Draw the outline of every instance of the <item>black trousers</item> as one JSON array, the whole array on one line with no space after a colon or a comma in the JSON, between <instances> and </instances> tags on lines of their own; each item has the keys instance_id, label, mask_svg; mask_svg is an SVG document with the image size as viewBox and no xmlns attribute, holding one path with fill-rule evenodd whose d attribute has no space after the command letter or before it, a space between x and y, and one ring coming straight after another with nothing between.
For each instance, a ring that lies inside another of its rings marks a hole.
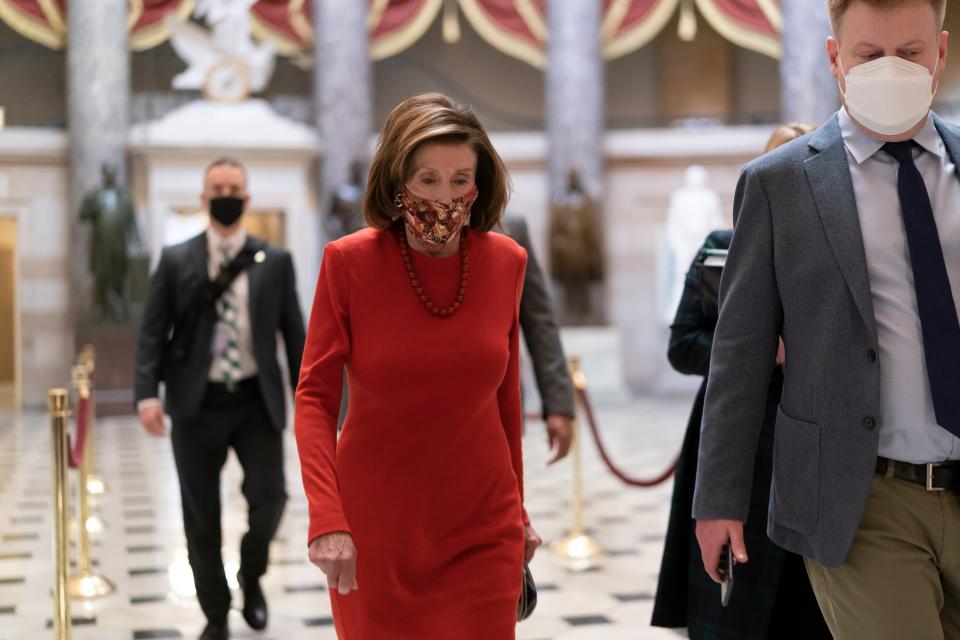
<instances>
[{"instance_id":1,"label":"black trousers","mask_svg":"<svg viewBox=\"0 0 960 640\"><path fill-rule=\"evenodd\" d=\"M180 486L185 535L199 603L208 620L219 621L226 619L230 606L231 598L221 555L221 521L220 474L230 447L234 450L243 470L242 492L248 504L248 531L242 538L240 574L248 581L259 579L267 570L269 545L279 525L287 497L284 482L282 433L272 425L255 380L241 382L233 393L222 385L208 384L202 407L196 416L174 420L171 439Z\"/></svg>"}]
</instances>

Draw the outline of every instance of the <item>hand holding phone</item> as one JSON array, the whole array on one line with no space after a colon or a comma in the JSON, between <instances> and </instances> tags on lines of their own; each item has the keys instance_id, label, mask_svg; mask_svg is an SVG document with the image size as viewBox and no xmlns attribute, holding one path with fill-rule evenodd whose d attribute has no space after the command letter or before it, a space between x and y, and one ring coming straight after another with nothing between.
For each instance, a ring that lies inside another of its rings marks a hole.
<instances>
[{"instance_id":1,"label":"hand holding phone","mask_svg":"<svg viewBox=\"0 0 960 640\"><path fill-rule=\"evenodd\" d=\"M732 546L728 540L723 546L721 550L721 555L718 568L722 578L721 585L721 603L724 607L728 606L732 594L734 582L734 577L733 570L735 562L732 551Z\"/></svg>"}]
</instances>

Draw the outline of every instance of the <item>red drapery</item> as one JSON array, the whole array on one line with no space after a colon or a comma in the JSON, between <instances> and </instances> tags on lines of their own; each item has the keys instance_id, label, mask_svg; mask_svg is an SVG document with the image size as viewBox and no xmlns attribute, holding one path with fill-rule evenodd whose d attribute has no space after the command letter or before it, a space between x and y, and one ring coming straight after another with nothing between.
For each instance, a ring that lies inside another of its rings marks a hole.
<instances>
[{"instance_id":1,"label":"red drapery","mask_svg":"<svg viewBox=\"0 0 960 640\"><path fill-rule=\"evenodd\" d=\"M453 3L459 13L489 44L506 53L540 68L546 63L545 43L547 36L546 0L367 0L369 7L368 23L371 41L371 57L380 59L394 55L416 42L437 18L447 3ZM780 55L779 31L781 27L780 0L693 0L699 13L722 35L736 44L775 57ZM625 55L643 46L668 26L682 0L596 0L603 3L602 35L604 56L610 60ZM275 42L280 53L306 61L313 46L313 0L258 0L251 10L254 36ZM65 0L0 0L0 18L26 37L53 48L62 48L66 41ZM166 40L165 16L172 13L185 20L192 12L195 0L129 0L131 45L136 50L150 48Z\"/></svg>"},{"instance_id":2,"label":"red drapery","mask_svg":"<svg viewBox=\"0 0 960 640\"><path fill-rule=\"evenodd\" d=\"M378 60L395 55L419 40L436 18L443 4L443 0L369 0L368 26L370 30L370 38L371 58Z\"/></svg>"},{"instance_id":3,"label":"red drapery","mask_svg":"<svg viewBox=\"0 0 960 640\"><path fill-rule=\"evenodd\" d=\"M257 38L274 42L279 53L290 56L299 56L313 48L313 3L309 0L260 0L251 7L251 21L253 33Z\"/></svg>"},{"instance_id":4,"label":"red drapery","mask_svg":"<svg viewBox=\"0 0 960 640\"><path fill-rule=\"evenodd\" d=\"M603 50L605 59L614 59L632 52L642 47L659 34L664 29L676 12L680 0L605 0L602 28Z\"/></svg>"},{"instance_id":5,"label":"red drapery","mask_svg":"<svg viewBox=\"0 0 960 640\"><path fill-rule=\"evenodd\" d=\"M130 24L130 42L131 48L138 51L152 48L166 41L169 37L169 32L165 25L165 20L168 14L174 14L179 20L186 20L193 12L195 0L128 0L130 8L130 14L128 20Z\"/></svg>"},{"instance_id":6,"label":"red drapery","mask_svg":"<svg viewBox=\"0 0 960 640\"><path fill-rule=\"evenodd\" d=\"M67 0L0 0L0 18L12 28L26 37L54 49L64 48L67 40ZM193 12L194 0L128 0L128 22L131 48L138 50L148 49L165 41L169 35L164 24L165 17L171 13L184 20Z\"/></svg>"},{"instance_id":7,"label":"red drapery","mask_svg":"<svg viewBox=\"0 0 960 640\"><path fill-rule=\"evenodd\" d=\"M50 3L39 0L0 0L0 18L12 28L26 37L51 48L58 49L64 46L66 39L66 21L64 8L65 0L54 0Z\"/></svg>"},{"instance_id":8,"label":"red drapery","mask_svg":"<svg viewBox=\"0 0 960 640\"><path fill-rule=\"evenodd\" d=\"M730 41L743 47L777 58L781 56L781 49L779 33L782 26L779 0L696 0L697 7L714 29Z\"/></svg>"}]
</instances>

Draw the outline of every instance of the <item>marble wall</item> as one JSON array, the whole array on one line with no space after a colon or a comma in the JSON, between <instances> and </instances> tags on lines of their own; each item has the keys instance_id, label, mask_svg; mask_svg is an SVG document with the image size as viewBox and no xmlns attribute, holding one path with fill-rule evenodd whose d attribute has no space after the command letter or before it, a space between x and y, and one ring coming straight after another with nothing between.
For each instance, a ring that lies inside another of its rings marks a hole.
<instances>
[{"instance_id":1,"label":"marble wall","mask_svg":"<svg viewBox=\"0 0 960 640\"><path fill-rule=\"evenodd\" d=\"M69 382L69 369L73 356L73 336L69 308L69 220L72 213L67 207L69 186L66 164L66 135L57 131L8 128L0 136L0 216L16 217L18 231L15 266L18 276L16 296L17 370L22 402L28 406L39 406L45 403L48 388L63 386Z\"/></svg>"},{"instance_id":2,"label":"marble wall","mask_svg":"<svg viewBox=\"0 0 960 640\"><path fill-rule=\"evenodd\" d=\"M768 126L699 129L637 130L606 133L604 140L606 201L604 214L609 265L607 316L620 341L624 382L635 391L687 391L698 382L672 373L665 358L667 330L657 310L657 232L664 222L672 192L683 183L685 170L692 162L706 165L728 220L739 167L759 152L772 128ZM16 215L19 221L19 313L21 332L21 365L25 405L42 405L47 387L63 384L73 355L72 332L66 315L69 280L67 222L72 213L67 208L66 144L62 132L8 128L0 138L0 215ZM320 251L313 213L317 203L310 187L306 155L298 160L282 153L251 152L248 148L237 153L248 163L253 208L282 209L287 213L286 234L298 271L298 287L305 312L310 309ZM497 133L492 138L510 169L514 189L509 209L526 216L540 262L546 258L548 208L547 143L544 133ZM141 215L146 223L150 212L198 205L201 170L210 153L186 153L183 148L154 149L149 153L135 146L133 175ZM155 252L159 227L145 232Z\"/></svg>"},{"instance_id":3,"label":"marble wall","mask_svg":"<svg viewBox=\"0 0 960 640\"><path fill-rule=\"evenodd\" d=\"M686 392L700 381L681 376L671 370L665 356L669 329L661 319L657 272L658 253L657 234L665 221L671 195L683 182L689 164L703 164L709 172L712 185L719 195L728 224L732 219L733 196L740 167L761 152L773 127L767 125L702 129L640 130L607 133L603 142L606 161L604 219L609 270L606 317L620 337L624 381L633 391ZM548 216L548 181L546 171L546 138L541 134L495 134L492 139L509 167L514 189L509 209L526 217L536 252L542 263L546 259Z\"/></svg>"}]
</instances>

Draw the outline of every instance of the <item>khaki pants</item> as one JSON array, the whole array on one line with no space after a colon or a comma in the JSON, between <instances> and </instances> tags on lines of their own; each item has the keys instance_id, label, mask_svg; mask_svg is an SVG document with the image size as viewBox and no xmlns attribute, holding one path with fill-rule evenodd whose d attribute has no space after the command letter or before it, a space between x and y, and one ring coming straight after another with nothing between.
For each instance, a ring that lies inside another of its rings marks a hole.
<instances>
[{"instance_id":1,"label":"khaki pants","mask_svg":"<svg viewBox=\"0 0 960 640\"><path fill-rule=\"evenodd\" d=\"M833 569L807 558L806 564L810 580L824 617L834 637L839 640L960 640L960 495L948 492L927 492L921 485L874 475L869 499L856 536L844 564Z\"/></svg>"}]
</instances>

